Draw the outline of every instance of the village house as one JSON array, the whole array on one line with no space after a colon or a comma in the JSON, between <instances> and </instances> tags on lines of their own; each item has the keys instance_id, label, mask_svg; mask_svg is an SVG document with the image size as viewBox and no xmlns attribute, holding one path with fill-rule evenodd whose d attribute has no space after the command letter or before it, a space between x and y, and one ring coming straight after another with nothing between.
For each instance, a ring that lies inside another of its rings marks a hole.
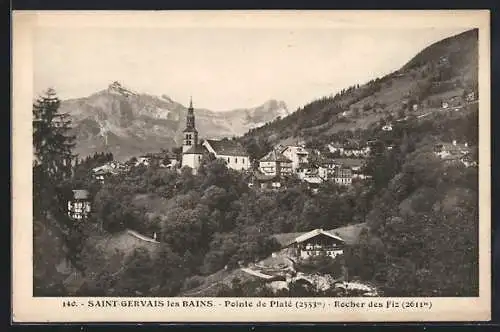
<instances>
[{"instance_id":1,"label":"village house","mask_svg":"<svg viewBox=\"0 0 500 332\"><path fill-rule=\"evenodd\" d=\"M340 167L335 170L333 179L336 184L343 185L352 185L353 173L351 169L346 167Z\"/></svg>"},{"instance_id":2,"label":"village house","mask_svg":"<svg viewBox=\"0 0 500 332\"><path fill-rule=\"evenodd\" d=\"M206 139L202 145L206 148L209 153L213 153L216 158L225 160L227 162L227 166L235 170L246 170L250 169L251 165L249 155L239 143L235 141L229 140L210 140Z\"/></svg>"},{"instance_id":3,"label":"village house","mask_svg":"<svg viewBox=\"0 0 500 332\"><path fill-rule=\"evenodd\" d=\"M110 161L110 162L92 169L92 176L98 181L102 183L104 183L105 180L111 176L113 176L121 173L127 171L127 166L116 161Z\"/></svg>"},{"instance_id":4,"label":"village house","mask_svg":"<svg viewBox=\"0 0 500 332\"><path fill-rule=\"evenodd\" d=\"M163 168L167 168L171 169L175 167L178 163L177 159L174 156L168 155L161 160L159 167Z\"/></svg>"},{"instance_id":5,"label":"village house","mask_svg":"<svg viewBox=\"0 0 500 332\"><path fill-rule=\"evenodd\" d=\"M468 143L459 144L455 139L451 144L449 143L439 143L434 146L434 153L442 159L459 159L470 152L468 145Z\"/></svg>"},{"instance_id":6,"label":"village house","mask_svg":"<svg viewBox=\"0 0 500 332\"><path fill-rule=\"evenodd\" d=\"M69 217L75 220L81 220L87 218L91 211L91 207L90 196L89 192L86 190L72 190L73 195L72 199L67 202L67 212Z\"/></svg>"},{"instance_id":7,"label":"village house","mask_svg":"<svg viewBox=\"0 0 500 332\"><path fill-rule=\"evenodd\" d=\"M441 106L443 109L447 109L451 107L456 107L461 106L462 103L461 100L460 96L454 96L450 98L442 101Z\"/></svg>"},{"instance_id":8,"label":"village house","mask_svg":"<svg viewBox=\"0 0 500 332\"><path fill-rule=\"evenodd\" d=\"M316 177L318 176L318 168L315 167L309 164L303 164L297 169L296 169L295 173L301 181L307 178Z\"/></svg>"},{"instance_id":9,"label":"village house","mask_svg":"<svg viewBox=\"0 0 500 332\"><path fill-rule=\"evenodd\" d=\"M280 176L276 175L263 174L258 172L253 173L253 178L250 186L252 187L256 187L259 189L269 189L276 190L282 188L282 179Z\"/></svg>"},{"instance_id":10,"label":"village house","mask_svg":"<svg viewBox=\"0 0 500 332\"><path fill-rule=\"evenodd\" d=\"M466 94L465 99L466 102L472 102L476 100L476 96L475 92L470 92Z\"/></svg>"},{"instance_id":11,"label":"village house","mask_svg":"<svg viewBox=\"0 0 500 332\"><path fill-rule=\"evenodd\" d=\"M286 146L281 152L283 155L292 161L292 170L294 171L298 169L301 165L308 163L308 159L309 153L303 146Z\"/></svg>"},{"instance_id":12,"label":"village house","mask_svg":"<svg viewBox=\"0 0 500 332\"><path fill-rule=\"evenodd\" d=\"M369 152L369 147L363 148L362 148L357 144L351 142L351 143L344 147L343 151L344 152L340 154L347 157L362 157L366 156Z\"/></svg>"},{"instance_id":13,"label":"village house","mask_svg":"<svg viewBox=\"0 0 500 332\"><path fill-rule=\"evenodd\" d=\"M332 162L335 166L336 169L341 168L347 168L354 172L360 172L364 166L366 162L364 159L352 158L337 158L332 161Z\"/></svg>"},{"instance_id":14,"label":"village house","mask_svg":"<svg viewBox=\"0 0 500 332\"><path fill-rule=\"evenodd\" d=\"M140 165L148 167L151 163L151 157L146 155L142 155L138 157L136 162L135 165L136 166L140 166Z\"/></svg>"},{"instance_id":15,"label":"village house","mask_svg":"<svg viewBox=\"0 0 500 332\"><path fill-rule=\"evenodd\" d=\"M313 256L325 255L334 258L344 253L346 243L342 238L329 232L327 232L322 229L316 229L298 236L283 248L290 256L301 259L306 259Z\"/></svg>"},{"instance_id":16,"label":"village house","mask_svg":"<svg viewBox=\"0 0 500 332\"><path fill-rule=\"evenodd\" d=\"M466 167L477 167L478 165L477 161L476 161L471 157L470 153L468 153L464 155L460 158L460 160L464 165Z\"/></svg>"},{"instance_id":17,"label":"village house","mask_svg":"<svg viewBox=\"0 0 500 332\"><path fill-rule=\"evenodd\" d=\"M318 170L318 175L322 178L327 179L333 176L335 169L337 165L334 159L324 158L320 161L320 166Z\"/></svg>"},{"instance_id":18,"label":"village house","mask_svg":"<svg viewBox=\"0 0 500 332\"><path fill-rule=\"evenodd\" d=\"M455 140L451 143L439 143L434 146L434 152L436 156L447 162L459 162L463 163L466 167L470 167L477 166L477 162L473 160L470 154L470 149L467 142L460 144Z\"/></svg>"},{"instance_id":19,"label":"village house","mask_svg":"<svg viewBox=\"0 0 500 332\"><path fill-rule=\"evenodd\" d=\"M371 149L370 146L361 147L357 142L349 142L343 143L337 142L333 142L326 145L330 153L337 154L341 156L352 157L367 157L370 153Z\"/></svg>"},{"instance_id":20,"label":"village house","mask_svg":"<svg viewBox=\"0 0 500 332\"><path fill-rule=\"evenodd\" d=\"M292 174L292 161L286 157L275 150L273 150L265 156L259 160L259 171L266 175L277 175L279 176L284 175L288 175Z\"/></svg>"},{"instance_id":21,"label":"village house","mask_svg":"<svg viewBox=\"0 0 500 332\"><path fill-rule=\"evenodd\" d=\"M332 142L327 145L328 150L332 153L337 153L337 152L342 155L344 150L344 146L342 143L338 142Z\"/></svg>"}]
</instances>

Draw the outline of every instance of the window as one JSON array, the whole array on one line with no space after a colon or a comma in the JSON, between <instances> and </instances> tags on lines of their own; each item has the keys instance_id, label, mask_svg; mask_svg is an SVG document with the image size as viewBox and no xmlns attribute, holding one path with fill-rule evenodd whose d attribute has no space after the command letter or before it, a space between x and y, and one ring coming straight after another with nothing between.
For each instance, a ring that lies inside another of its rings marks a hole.
<instances>
[{"instance_id":1,"label":"window","mask_svg":"<svg viewBox=\"0 0 500 332\"><path fill-rule=\"evenodd\" d=\"M238 161L238 160L239 159L235 158L235 162L237 165Z\"/></svg>"}]
</instances>

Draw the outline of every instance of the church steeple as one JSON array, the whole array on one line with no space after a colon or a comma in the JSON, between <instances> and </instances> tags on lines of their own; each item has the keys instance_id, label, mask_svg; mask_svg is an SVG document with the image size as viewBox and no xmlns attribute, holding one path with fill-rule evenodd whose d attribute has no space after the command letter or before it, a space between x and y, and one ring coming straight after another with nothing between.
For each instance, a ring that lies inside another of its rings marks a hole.
<instances>
[{"instance_id":1,"label":"church steeple","mask_svg":"<svg viewBox=\"0 0 500 332\"><path fill-rule=\"evenodd\" d=\"M194 110L192 101L192 97L190 97L190 102L187 114L186 121L186 127L183 132L184 136L183 143L183 152L185 152L193 146L198 146L198 133L195 127L195 121Z\"/></svg>"}]
</instances>

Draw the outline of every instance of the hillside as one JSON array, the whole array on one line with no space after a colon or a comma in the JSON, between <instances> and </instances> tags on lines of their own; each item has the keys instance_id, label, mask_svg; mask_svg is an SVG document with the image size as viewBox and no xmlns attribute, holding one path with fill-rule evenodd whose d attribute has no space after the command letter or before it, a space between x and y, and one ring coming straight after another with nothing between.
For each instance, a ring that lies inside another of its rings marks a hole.
<instances>
[{"instance_id":1,"label":"hillside","mask_svg":"<svg viewBox=\"0 0 500 332\"><path fill-rule=\"evenodd\" d=\"M122 160L138 154L172 148L180 145L182 141L182 130L184 129L187 107L164 95L160 97L135 92L124 87L116 81L106 89L83 98L62 101L60 111L71 115L77 140L76 152L83 157L98 152L112 152L117 160ZM239 109L222 112L196 108L195 104L196 121L197 128L202 138L216 138L238 136L251 129L262 125L278 117L288 115L287 105L282 101L270 100L254 108Z\"/></svg>"},{"instance_id":2,"label":"hillside","mask_svg":"<svg viewBox=\"0 0 500 332\"><path fill-rule=\"evenodd\" d=\"M457 96L462 96L464 91L477 90L478 56L478 32L476 28L438 42L424 49L399 70L360 86L356 85L343 90L335 95L324 97L310 103L288 116L256 129L251 130L242 137L241 141L248 146L255 143L260 144L264 141L269 145L302 141L309 143L316 141L327 142L334 138L339 132L367 129L379 124L380 120L386 120L404 114L422 115L440 109L442 102ZM415 103L416 111L412 108Z\"/></svg>"}]
</instances>

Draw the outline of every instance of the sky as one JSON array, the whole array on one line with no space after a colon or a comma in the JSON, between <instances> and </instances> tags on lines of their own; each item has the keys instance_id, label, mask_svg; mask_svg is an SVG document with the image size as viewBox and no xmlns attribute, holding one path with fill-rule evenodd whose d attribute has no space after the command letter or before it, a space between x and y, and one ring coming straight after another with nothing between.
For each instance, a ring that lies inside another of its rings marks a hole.
<instances>
[{"instance_id":1,"label":"sky","mask_svg":"<svg viewBox=\"0 0 500 332\"><path fill-rule=\"evenodd\" d=\"M34 91L38 94L50 87L55 89L61 99L80 98L104 89L113 81L117 81L137 92L158 95L164 94L182 104L187 105L191 96L196 107L220 111L257 106L270 99L284 100L291 111L323 96L333 94L354 84L362 84L374 78L380 77L398 69L424 48L437 41L467 30L456 28L404 28L400 29L372 28L207 28L191 27L187 28L67 27L44 27L36 30L34 48Z\"/></svg>"}]
</instances>

